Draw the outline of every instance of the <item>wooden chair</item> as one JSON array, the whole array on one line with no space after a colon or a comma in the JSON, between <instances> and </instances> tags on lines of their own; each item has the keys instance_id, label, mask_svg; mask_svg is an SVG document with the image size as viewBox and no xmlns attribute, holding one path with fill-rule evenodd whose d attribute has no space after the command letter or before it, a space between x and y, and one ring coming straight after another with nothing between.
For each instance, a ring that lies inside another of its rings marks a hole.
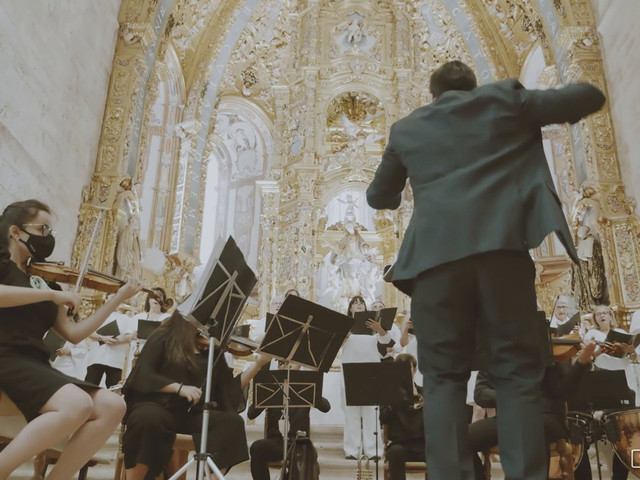
<instances>
[{"instance_id":1,"label":"wooden chair","mask_svg":"<svg viewBox=\"0 0 640 480\"><path fill-rule=\"evenodd\" d=\"M27 424L26 420L17 407L4 392L0 391L0 417L2 417L2 421L0 421L0 450L7 446L11 441ZM60 443L45 450L37 455L34 459L34 472L33 479L36 480L44 479L49 465L55 464L60 456L64 447L65 441ZM96 455L88 462L83 466L78 475L78 480L86 480L89 468L98 464L109 464L111 460L107 458Z\"/></svg>"},{"instance_id":2,"label":"wooden chair","mask_svg":"<svg viewBox=\"0 0 640 480\"><path fill-rule=\"evenodd\" d=\"M580 455L576 455L576 449L581 449L582 445L574 445L565 439L559 439L550 444L550 464L557 462L558 468L551 472L550 471L549 480L574 480L574 471L577 466L577 461ZM491 463L490 458L491 454L499 454L499 449L497 446L484 453L483 451L484 458L485 480L491 480Z\"/></svg>"},{"instance_id":3,"label":"wooden chair","mask_svg":"<svg viewBox=\"0 0 640 480\"><path fill-rule=\"evenodd\" d=\"M196 450L192 436L185 434L177 434L173 447L173 454L169 461L165 472L168 478L180 469L188 460L189 452ZM117 453L116 464L114 475L114 480L126 480L126 474L124 466L124 457L122 449L122 437L126 426L122 425L119 436L118 455ZM186 480L186 473L179 477L179 480ZM164 479L164 473L156 477L160 480Z\"/></svg>"},{"instance_id":4,"label":"wooden chair","mask_svg":"<svg viewBox=\"0 0 640 480\"><path fill-rule=\"evenodd\" d=\"M408 461L405 464L405 471L408 473L420 473L424 472L424 476L425 480L428 480L428 475L427 466L426 462ZM387 455L388 435L387 425L385 424L382 428L382 438L384 446L384 455L383 476L384 480L389 480L389 464L387 459Z\"/></svg>"}]
</instances>

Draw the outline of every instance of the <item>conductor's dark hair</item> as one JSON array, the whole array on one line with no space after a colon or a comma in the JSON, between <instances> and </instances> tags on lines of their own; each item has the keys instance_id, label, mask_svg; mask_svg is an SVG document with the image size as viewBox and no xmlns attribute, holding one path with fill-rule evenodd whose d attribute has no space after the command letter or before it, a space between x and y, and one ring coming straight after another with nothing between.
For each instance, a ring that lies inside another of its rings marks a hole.
<instances>
[{"instance_id":1,"label":"conductor's dark hair","mask_svg":"<svg viewBox=\"0 0 640 480\"><path fill-rule=\"evenodd\" d=\"M430 77L430 91L435 99L445 92L451 90L459 90L470 91L477 87L477 81L474 73L471 68L464 63L456 60L446 63L438 68Z\"/></svg>"},{"instance_id":2,"label":"conductor's dark hair","mask_svg":"<svg viewBox=\"0 0 640 480\"><path fill-rule=\"evenodd\" d=\"M38 200L32 199L23 201L15 202L7 206L0 217L0 246L4 247L8 247L9 237L9 228L13 225L20 226L30 222L36 218L41 210L51 214L52 212L49 206Z\"/></svg>"}]
</instances>

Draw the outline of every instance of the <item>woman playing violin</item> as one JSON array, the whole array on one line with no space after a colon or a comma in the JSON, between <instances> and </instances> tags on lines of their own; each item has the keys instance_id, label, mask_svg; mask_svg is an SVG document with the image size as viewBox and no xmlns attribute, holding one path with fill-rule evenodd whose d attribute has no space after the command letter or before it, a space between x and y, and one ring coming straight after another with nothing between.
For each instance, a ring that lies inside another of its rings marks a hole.
<instances>
[{"instance_id":1,"label":"woman playing violin","mask_svg":"<svg viewBox=\"0 0 640 480\"><path fill-rule=\"evenodd\" d=\"M52 368L49 363L49 354L42 339L48 329L53 328L64 338L76 344L92 333L119 304L137 292L140 287L136 281L129 282L118 291L115 296L84 321L76 323L66 314L69 308L76 310L80 307L80 296L70 292L33 288L38 282L26 273L28 259L42 261L52 253L55 243L51 209L36 199L10 204L0 218L0 387L20 409L29 423L0 453L0 479L5 479L20 465L30 458L66 437L70 437L63 452L49 475L50 480L69 479L98 451L113 432L124 413L125 403L115 394L64 374Z\"/></svg>"},{"instance_id":2,"label":"woman playing violin","mask_svg":"<svg viewBox=\"0 0 640 480\"><path fill-rule=\"evenodd\" d=\"M151 334L123 388L127 405L126 428L123 438L123 451L127 480L153 479L164 471L169 461L176 433L192 433L195 445L199 447L202 421L202 405L207 366L206 342L198 344L199 330L185 319L179 312L175 312ZM214 462L223 473L236 464L249 459L243 418L236 413L244 409L245 399L242 390L255 375L261 366L269 361L269 357L260 357L258 362L235 378L224 360L224 355L220 355L212 374L212 399L216 406L210 413L207 451L212 454Z\"/></svg>"}]
</instances>

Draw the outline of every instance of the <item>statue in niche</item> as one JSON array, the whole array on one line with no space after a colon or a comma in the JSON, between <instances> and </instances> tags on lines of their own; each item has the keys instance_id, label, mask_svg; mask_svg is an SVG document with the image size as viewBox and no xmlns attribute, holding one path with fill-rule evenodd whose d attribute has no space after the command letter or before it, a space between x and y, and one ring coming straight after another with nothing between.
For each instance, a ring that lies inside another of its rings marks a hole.
<instances>
[{"instance_id":1,"label":"statue in niche","mask_svg":"<svg viewBox=\"0 0 640 480\"><path fill-rule=\"evenodd\" d=\"M354 12L347 17L346 21L336 27L337 32L334 40L338 48L341 56L348 51L356 52L361 51L369 54L375 43L375 39L368 32L366 28L364 16L356 12Z\"/></svg>"},{"instance_id":2,"label":"statue in niche","mask_svg":"<svg viewBox=\"0 0 640 480\"><path fill-rule=\"evenodd\" d=\"M141 262L141 249L139 240L140 226L140 206L137 192L132 184L131 178L126 177L121 180L119 185L121 189L116 198L113 209L115 218L118 219L118 213L121 209L125 210L127 216L122 225L118 230L115 257L116 263L115 274L124 278L141 278L142 273Z\"/></svg>"},{"instance_id":3,"label":"statue in niche","mask_svg":"<svg viewBox=\"0 0 640 480\"><path fill-rule=\"evenodd\" d=\"M605 270L601 243L591 232L590 228L586 225L579 225L577 232L578 239L577 246L577 250L579 261L579 265L572 264L572 288L579 309L583 311L591 309L594 305L605 304L608 300L608 294Z\"/></svg>"},{"instance_id":4,"label":"statue in niche","mask_svg":"<svg viewBox=\"0 0 640 480\"><path fill-rule=\"evenodd\" d=\"M258 173L256 141L255 133L249 124L245 122L235 122L229 126L227 133L228 138L231 142L231 145L236 157L233 166L233 173L232 178L233 180L254 175Z\"/></svg>"},{"instance_id":5,"label":"statue in niche","mask_svg":"<svg viewBox=\"0 0 640 480\"><path fill-rule=\"evenodd\" d=\"M342 224L343 235L338 242L332 245L330 251L325 257L325 264L327 272L327 289L321 295L329 295L332 305L336 308L342 309L354 295L361 295L369 305L376 299L376 287L381 278L380 273L375 261L377 253L376 249L369 246L359 233L356 222L348 218L349 214L345 214L345 218Z\"/></svg>"},{"instance_id":6,"label":"statue in niche","mask_svg":"<svg viewBox=\"0 0 640 480\"><path fill-rule=\"evenodd\" d=\"M426 42L431 48L435 48L443 44L446 38L443 28L437 20L433 9L429 4L425 3L420 7L420 12L427 26L427 31L421 37L421 41Z\"/></svg>"},{"instance_id":7,"label":"statue in niche","mask_svg":"<svg viewBox=\"0 0 640 480\"><path fill-rule=\"evenodd\" d=\"M362 40L363 34L362 29L362 25L360 21L357 17L353 17L349 22L347 29L347 33L346 40L348 44L354 45L358 45Z\"/></svg>"},{"instance_id":8,"label":"statue in niche","mask_svg":"<svg viewBox=\"0 0 640 480\"><path fill-rule=\"evenodd\" d=\"M346 200L342 200L341 198L337 198L337 201L341 203L348 205L345 212L343 223L346 225L348 223L356 224L355 208L358 208L357 200L353 199L352 194L346 194Z\"/></svg>"}]
</instances>

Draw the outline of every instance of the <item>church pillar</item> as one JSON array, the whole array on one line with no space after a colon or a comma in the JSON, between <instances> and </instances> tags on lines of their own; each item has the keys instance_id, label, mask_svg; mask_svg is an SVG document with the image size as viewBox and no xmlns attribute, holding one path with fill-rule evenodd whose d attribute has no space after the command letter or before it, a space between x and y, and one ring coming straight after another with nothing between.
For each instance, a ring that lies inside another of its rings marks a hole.
<instances>
[{"instance_id":1,"label":"church pillar","mask_svg":"<svg viewBox=\"0 0 640 480\"><path fill-rule=\"evenodd\" d=\"M280 192L277 181L257 181L256 183L259 189L262 200L262 212L260 217L261 235L260 251L259 255L258 286L259 304L261 313L268 311L270 307L269 303L271 298L278 293L277 286L277 267L276 262L286 260L277 258L279 236L279 220Z\"/></svg>"},{"instance_id":2,"label":"church pillar","mask_svg":"<svg viewBox=\"0 0 640 480\"><path fill-rule=\"evenodd\" d=\"M315 280L314 271L315 239L313 219L315 194L319 173L316 168L312 168L297 169L300 187L300 199L298 209L299 214L298 221L298 240L294 247L296 248L298 257L297 288L303 298L312 299L314 290Z\"/></svg>"},{"instance_id":3,"label":"church pillar","mask_svg":"<svg viewBox=\"0 0 640 480\"><path fill-rule=\"evenodd\" d=\"M141 118L148 70L146 57L158 40L158 30L153 24L157 2L150 0L132 0L123 2L119 15L119 29L103 120L103 126L99 143L95 170L89 185L84 186L79 216L78 229L72 253L72 265L79 266L86 252L89 240L100 211L104 211L100 232L90 253L92 268L109 273L113 268L116 243L119 206L115 204L121 190L119 181L124 177L133 177L135 173L135 162L141 123L135 120Z\"/></svg>"},{"instance_id":4,"label":"church pillar","mask_svg":"<svg viewBox=\"0 0 640 480\"><path fill-rule=\"evenodd\" d=\"M581 134L584 153L584 162L577 162L577 177L582 189L571 213L572 226L575 232L582 223L588 210L593 208L602 243L605 267L609 281L609 302L620 307L622 320L626 319L626 312L640 307L640 254L637 241L639 230L635 208L635 202L626 196L617 157L614 131L608 102L603 109L572 127L575 133ZM565 58L560 61L569 67L562 77L572 81L585 81L596 85L608 95L597 31L591 26L565 27L562 34Z\"/></svg>"}]
</instances>

